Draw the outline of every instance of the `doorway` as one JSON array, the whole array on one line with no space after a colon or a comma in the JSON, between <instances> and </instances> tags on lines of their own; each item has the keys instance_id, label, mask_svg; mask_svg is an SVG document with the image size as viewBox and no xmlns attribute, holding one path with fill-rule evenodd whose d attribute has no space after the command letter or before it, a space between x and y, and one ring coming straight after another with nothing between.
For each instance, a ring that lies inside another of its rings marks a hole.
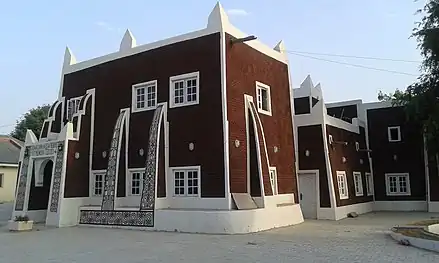
<instances>
[{"instance_id":1,"label":"doorway","mask_svg":"<svg viewBox=\"0 0 439 263\"><path fill-rule=\"evenodd\" d=\"M299 200L302 212L305 219L317 219L318 199L317 194L318 172L299 172L298 175L299 181L298 179L299 185Z\"/></svg>"},{"instance_id":2,"label":"doorway","mask_svg":"<svg viewBox=\"0 0 439 263\"><path fill-rule=\"evenodd\" d=\"M47 210L48 206L52 175L53 173L53 161L50 159L45 159L40 165L34 165L31 183L28 210ZM36 170L35 166L37 166Z\"/></svg>"}]
</instances>

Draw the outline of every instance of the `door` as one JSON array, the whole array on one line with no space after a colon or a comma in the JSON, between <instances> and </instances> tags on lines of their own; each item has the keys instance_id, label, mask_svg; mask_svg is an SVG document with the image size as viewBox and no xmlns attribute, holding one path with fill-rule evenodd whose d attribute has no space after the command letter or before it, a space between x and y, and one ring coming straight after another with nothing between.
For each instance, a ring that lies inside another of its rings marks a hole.
<instances>
[{"instance_id":1,"label":"door","mask_svg":"<svg viewBox=\"0 0 439 263\"><path fill-rule=\"evenodd\" d=\"M316 187L317 173L299 173L299 200L302 211L304 218L309 219L317 219L317 191Z\"/></svg>"}]
</instances>

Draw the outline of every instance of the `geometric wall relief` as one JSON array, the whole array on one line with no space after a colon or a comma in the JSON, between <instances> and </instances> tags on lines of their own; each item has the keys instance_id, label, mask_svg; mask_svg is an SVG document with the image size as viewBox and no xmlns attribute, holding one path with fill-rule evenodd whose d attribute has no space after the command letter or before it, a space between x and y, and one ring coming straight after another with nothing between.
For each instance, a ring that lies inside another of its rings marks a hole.
<instances>
[{"instance_id":1,"label":"geometric wall relief","mask_svg":"<svg viewBox=\"0 0 439 263\"><path fill-rule=\"evenodd\" d=\"M24 157L22 163L21 171L18 186L16 199L15 206L15 210L18 211L22 211L24 207L25 198L27 181L27 177L29 161L29 148L31 147L26 147L25 150Z\"/></svg>"},{"instance_id":2,"label":"geometric wall relief","mask_svg":"<svg viewBox=\"0 0 439 263\"><path fill-rule=\"evenodd\" d=\"M120 210L112 211L90 210L80 210L80 224L104 225L123 226L146 227L154 227L154 215L152 211L126 211Z\"/></svg>"},{"instance_id":3,"label":"geometric wall relief","mask_svg":"<svg viewBox=\"0 0 439 263\"><path fill-rule=\"evenodd\" d=\"M147 158L145 166L145 179L143 183L143 187L141 199L140 204L140 210L143 211L149 210L153 212L155 204L155 183L157 174L157 164L158 160L157 155L157 150L159 146L159 139L161 123L163 112L163 105L158 105L155 111L153 119L150 127L149 136L149 142L148 149Z\"/></svg>"},{"instance_id":4,"label":"geometric wall relief","mask_svg":"<svg viewBox=\"0 0 439 263\"><path fill-rule=\"evenodd\" d=\"M80 224L105 225L143 227L154 227L155 184L157 159L157 153L160 130L160 125L163 112L163 105L158 105L155 111L153 119L150 128L150 132L148 150L145 171L145 179L140 204L140 210L114 210L114 192L103 201L101 210L80 210ZM111 159L112 155L116 156L120 149L120 132L124 116L122 112L115 126L109 159ZM105 186L113 186L104 189L104 198L106 193L110 195L110 191L115 189L116 157L113 162L107 166L107 177L105 181Z\"/></svg>"},{"instance_id":5,"label":"geometric wall relief","mask_svg":"<svg viewBox=\"0 0 439 263\"><path fill-rule=\"evenodd\" d=\"M25 149L20 175L17 193L15 208L16 211L22 211L24 207L26 191L26 187L28 178L28 170L30 159L31 157L46 156L55 154L56 151L59 144L63 145L63 142L57 143L59 142L47 142L49 143L44 143L31 146L27 146ZM61 152L61 166L62 168L63 157Z\"/></svg>"},{"instance_id":6,"label":"geometric wall relief","mask_svg":"<svg viewBox=\"0 0 439 263\"><path fill-rule=\"evenodd\" d=\"M61 183L62 177L62 173L64 162L64 150L65 152L64 142L58 142L57 149L57 153L56 155L54 171L52 180L53 182L52 193L50 207L50 212L54 212L57 213L58 211L58 207L60 195Z\"/></svg>"},{"instance_id":7,"label":"geometric wall relief","mask_svg":"<svg viewBox=\"0 0 439 263\"><path fill-rule=\"evenodd\" d=\"M118 154L120 150L121 142L120 137L123 120L125 116L125 111L121 111L117 119L114 129L112 140L111 142L109 155L108 164L104 181L105 181L102 202L101 210L109 211L114 209L114 203L116 184L116 173L117 165L118 159L117 161Z\"/></svg>"}]
</instances>

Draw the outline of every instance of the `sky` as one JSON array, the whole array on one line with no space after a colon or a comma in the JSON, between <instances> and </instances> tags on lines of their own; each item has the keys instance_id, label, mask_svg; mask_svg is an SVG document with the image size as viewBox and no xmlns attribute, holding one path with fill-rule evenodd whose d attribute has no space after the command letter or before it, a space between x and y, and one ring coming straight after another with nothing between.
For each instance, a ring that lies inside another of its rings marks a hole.
<instances>
[{"instance_id":1,"label":"sky","mask_svg":"<svg viewBox=\"0 0 439 263\"><path fill-rule=\"evenodd\" d=\"M309 73L315 84L321 83L325 102L330 102L357 99L367 102L376 100L378 91L391 92L397 89L403 89L417 79L421 58L415 39L409 38L415 24L421 17L413 14L425 1L402 0L224 0L220 2L228 13L230 21L243 32L255 35L265 44L274 47L280 40L284 40L289 56L292 85L296 89ZM44 104L51 104L57 99L60 82L61 68L65 47L69 45L78 62L117 51L124 32L127 28L131 30L139 45L152 42L204 28L207 24L207 19L217 0L123 0L42 1L22 0L18 1L3 1L0 10L0 134L10 132L19 118L31 108ZM324 56L309 53L385 58L415 61L415 63L347 58L338 56ZM327 60L406 73L402 74L373 70L331 62Z\"/></svg>"}]
</instances>

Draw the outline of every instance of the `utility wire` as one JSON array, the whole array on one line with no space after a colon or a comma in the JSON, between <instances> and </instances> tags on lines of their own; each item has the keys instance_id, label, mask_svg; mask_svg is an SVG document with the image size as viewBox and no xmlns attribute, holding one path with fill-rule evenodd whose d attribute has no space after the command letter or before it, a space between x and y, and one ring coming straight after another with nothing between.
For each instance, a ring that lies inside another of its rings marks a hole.
<instances>
[{"instance_id":1,"label":"utility wire","mask_svg":"<svg viewBox=\"0 0 439 263\"><path fill-rule=\"evenodd\" d=\"M302 54L294 53L290 51L289 53L293 54L294 55L308 58L323 61L338 64L350 66L355 67L372 70L384 72L399 74L403 75L414 76L419 76L414 74L403 72L402 72L391 70L384 69L371 67L355 64L348 63L337 61L310 56Z\"/></svg>"},{"instance_id":2,"label":"utility wire","mask_svg":"<svg viewBox=\"0 0 439 263\"><path fill-rule=\"evenodd\" d=\"M330 56L335 57L351 58L360 59L373 60L388 61L399 62L412 63L416 63L420 64L422 62L420 61L409 60L399 59L386 58L378 57L361 56L347 55L341 54L325 53L307 52L303 51L287 50L286 51L286 52L291 53L294 53L314 55Z\"/></svg>"}]
</instances>

